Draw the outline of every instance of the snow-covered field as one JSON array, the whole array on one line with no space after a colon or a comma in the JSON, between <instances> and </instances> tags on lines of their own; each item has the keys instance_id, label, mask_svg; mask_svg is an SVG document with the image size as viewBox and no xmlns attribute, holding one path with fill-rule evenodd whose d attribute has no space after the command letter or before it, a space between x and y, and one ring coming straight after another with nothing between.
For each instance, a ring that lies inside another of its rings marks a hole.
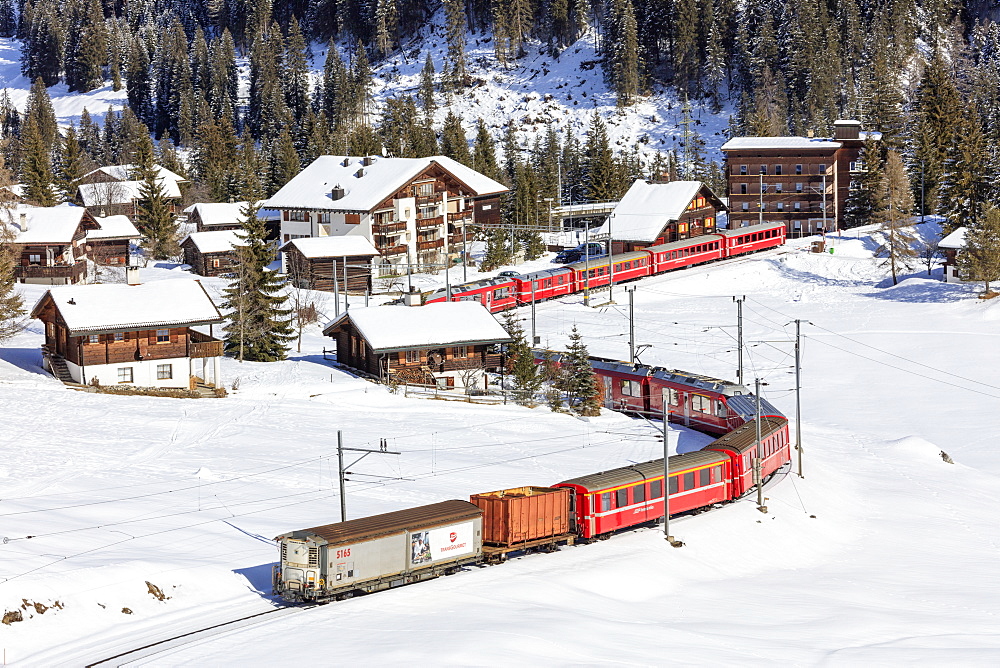
<instances>
[{"instance_id":1,"label":"snow-covered field","mask_svg":"<svg viewBox=\"0 0 1000 668\"><path fill-rule=\"evenodd\" d=\"M656 528L636 530L593 545L579 546L272 619L150 656L152 665L271 665L291 662L486 664L516 663L597 664L991 664L1000 661L998 602L1000 459L992 443L1000 428L996 302L975 299L975 286L949 285L917 273L891 288L871 256L875 244L866 236L834 240L835 254L814 255L792 246L783 254L689 270L636 283L636 330L644 361L732 379L735 375L735 295L744 295L749 376L766 380L766 398L793 415L791 320L803 319L803 428L805 479L787 474L769 488L766 516L749 500L671 523L684 548L669 548ZM183 400L86 394L66 389L40 370L38 323L0 350L0 536L0 612L22 610L24 621L0 627L0 646L11 666L81 665L169 636L273 608L268 585L277 533L337 520L335 433L342 429L346 445L375 445L384 437L401 456L371 456L353 468L346 505L353 518L509 486L542 484L659 455L655 426L611 412L587 421L539 409L405 398L325 364L318 326L288 363L223 363L224 376L239 389L223 400ZM560 348L576 323L593 353L627 357L624 292L616 292L618 305L589 309L576 298L538 306L538 328L545 344ZM141 274L146 281L190 278L178 268L149 268ZM696 449L711 439L684 431L678 450ZM25 287L29 305L43 292L36 286ZM170 598L157 601L147 582Z\"/></svg>"}]
</instances>

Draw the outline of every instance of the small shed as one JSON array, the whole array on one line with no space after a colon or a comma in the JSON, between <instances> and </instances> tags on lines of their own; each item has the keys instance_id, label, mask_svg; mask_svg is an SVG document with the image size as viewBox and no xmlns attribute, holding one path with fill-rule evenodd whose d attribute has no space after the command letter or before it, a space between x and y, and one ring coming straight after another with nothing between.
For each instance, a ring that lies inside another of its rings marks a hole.
<instances>
[{"instance_id":1,"label":"small shed","mask_svg":"<svg viewBox=\"0 0 1000 668\"><path fill-rule=\"evenodd\" d=\"M212 277L225 274L231 271L236 261L234 249L242 243L238 230L221 230L191 233L181 241L180 245L184 253L184 262L191 266L193 272L199 275Z\"/></svg>"},{"instance_id":2,"label":"small shed","mask_svg":"<svg viewBox=\"0 0 1000 668\"><path fill-rule=\"evenodd\" d=\"M294 285L302 288L327 291L334 291L334 276L336 276L338 290L359 294L372 289L372 259L380 254L366 237L355 235L340 236L314 237L293 239L281 246L282 268Z\"/></svg>"},{"instance_id":3,"label":"small shed","mask_svg":"<svg viewBox=\"0 0 1000 668\"><path fill-rule=\"evenodd\" d=\"M86 235L86 239L88 247L88 256L95 264L124 266L129 264L130 244L139 241L142 236L128 217L124 215L114 215L101 218L95 218L101 229L89 230Z\"/></svg>"},{"instance_id":4,"label":"small shed","mask_svg":"<svg viewBox=\"0 0 1000 668\"><path fill-rule=\"evenodd\" d=\"M337 358L340 363L363 374L383 381L433 385L444 388L463 387L467 390L487 388L488 372L500 372L503 362L500 346L513 340L489 311L478 302L439 302L421 306L385 306L349 309L323 329L323 334L337 340Z\"/></svg>"},{"instance_id":5,"label":"small shed","mask_svg":"<svg viewBox=\"0 0 1000 668\"><path fill-rule=\"evenodd\" d=\"M945 258L944 269L944 278L945 282L957 282L961 280L958 271L958 254L965 248L966 242L967 228L963 226L957 228L949 234L944 237L938 244L938 248L943 252Z\"/></svg>"}]
</instances>

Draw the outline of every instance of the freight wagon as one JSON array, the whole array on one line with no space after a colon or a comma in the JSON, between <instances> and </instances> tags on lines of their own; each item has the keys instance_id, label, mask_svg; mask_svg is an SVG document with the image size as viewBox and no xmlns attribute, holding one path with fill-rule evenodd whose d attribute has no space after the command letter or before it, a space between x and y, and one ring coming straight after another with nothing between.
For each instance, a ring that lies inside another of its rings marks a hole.
<instances>
[{"instance_id":1,"label":"freight wagon","mask_svg":"<svg viewBox=\"0 0 1000 668\"><path fill-rule=\"evenodd\" d=\"M280 543L280 561L275 567L273 578L273 593L290 602L319 601L348 597L357 592L372 592L457 572L463 565L480 562L482 553L482 510L473 504L458 499L283 534L274 539Z\"/></svg>"}]
</instances>

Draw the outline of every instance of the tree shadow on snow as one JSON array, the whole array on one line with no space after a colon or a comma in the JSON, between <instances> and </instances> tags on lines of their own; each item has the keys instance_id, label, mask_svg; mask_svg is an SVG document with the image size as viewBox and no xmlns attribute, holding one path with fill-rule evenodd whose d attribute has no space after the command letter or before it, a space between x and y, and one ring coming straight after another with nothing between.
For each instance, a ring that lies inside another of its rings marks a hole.
<instances>
[{"instance_id":1,"label":"tree shadow on snow","mask_svg":"<svg viewBox=\"0 0 1000 668\"><path fill-rule=\"evenodd\" d=\"M9 363L23 370L40 375L49 376L48 372L42 368L42 355L39 348L8 348L4 347L0 349L0 359Z\"/></svg>"}]
</instances>

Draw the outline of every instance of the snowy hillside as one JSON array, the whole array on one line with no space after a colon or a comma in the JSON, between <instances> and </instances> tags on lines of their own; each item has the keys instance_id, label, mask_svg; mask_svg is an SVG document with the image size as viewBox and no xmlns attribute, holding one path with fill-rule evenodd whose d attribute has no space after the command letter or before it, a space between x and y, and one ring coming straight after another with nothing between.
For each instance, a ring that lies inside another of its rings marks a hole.
<instances>
[{"instance_id":1,"label":"snowy hillside","mask_svg":"<svg viewBox=\"0 0 1000 668\"><path fill-rule=\"evenodd\" d=\"M636 283L637 340L650 345L642 360L730 379L735 375L733 294L745 295L749 374L766 380L765 397L792 417L791 320L804 320L803 431L805 478L784 474L767 490L769 513L763 516L749 499L671 524L686 547L672 550L655 527L512 562L255 623L151 656L152 665L275 665L295 661L355 664L429 662L440 664L558 663L702 664L995 664L1000 658L996 576L1000 463L992 438L1000 429L996 301L978 301L973 286L949 285L917 272L892 288L871 254L877 243L866 235L833 240L834 254L809 254L796 244L784 252L670 274ZM658 457L657 425L609 412L590 421L517 406L481 406L406 397L339 371L323 361L324 339L315 327L289 362L262 365L225 360L222 373L237 389L225 400L182 400L85 394L66 389L39 369L41 329L36 324L0 350L0 535L0 612L22 610L23 621L0 627L0 642L10 666L82 665L166 637L270 609L269 584L277 533L337 520L335 432L343 429L346 445L374 445L384 437L401 456L371 456L355 467L348 486L347 512L355 517L511 486L554 483L568 477ZM595 355L626 356L627 309L620 304L589 310L575 297L537 307L538 330L547 346L562 347L574 323ZM189 280L187 272L167 266L142 270L143 280ZM711 439L685 430L677 450L696 450ZM24 287L29 305L43 292L37 285Z\"/></svg>"}]
</instances>

